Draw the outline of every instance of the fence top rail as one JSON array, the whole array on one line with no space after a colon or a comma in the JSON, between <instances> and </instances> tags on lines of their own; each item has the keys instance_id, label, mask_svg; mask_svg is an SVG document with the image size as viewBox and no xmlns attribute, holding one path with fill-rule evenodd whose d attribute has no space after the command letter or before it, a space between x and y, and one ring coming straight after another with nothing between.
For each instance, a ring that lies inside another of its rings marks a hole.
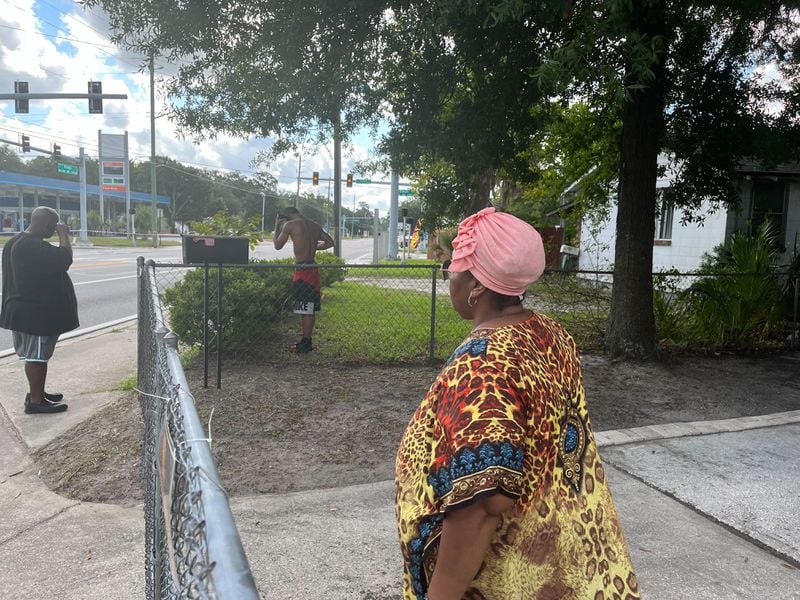
<instances>
[{"instance_id":1,"label":"fence top rail","mask_svg":"<svg viewBox=\"0 0 800 600\"><path fill-rule=\"evenodd\" d=\"M428 270L441 268L441 263L433 263L427 264L397 264L329 263L250 263L246 264L208 263L209 268L216 268L221 266L225 268L252 269L294 269L300 267L310 267L322 269L340 269L344 268L353 269L403 269ZM206 263L152 263L155 268L203 268Z\"/></svg>"},{"instance_id":2,"label":"fence top rail","mask_svg":"<svg viewBox=\"0 0 800 600\"><path fill-rule=\"evenodd\" d=\"M145 262L140 258L143 300L149 303L152 319L147 327L152 329L150 333L153 348L165 358L168 375L161 374L164 385L169 389L169 400L180 413L183 427L183 435L173 443L183 446L191 460L184 465L188 469L196 470L197 476L195 482L198 498L203 510L204 535L207 567L213 566L205 576L213 588L217 598L244 600L258 600L258 593L228 501L227 493L220 481L219 474L210 447L212 440L203 427L181 363L178 347L178 336L168 331L163 320L163 306L159 297L155 276L156 263L151 260ZM155 369L159 369L159 365L150 365Z\"/></svg>"},{"instance_id":3,"label":"fence top rail","mask_svg":"<svg viewBox=\"0 0 800 600\"><path fill-rule=\"evenodd\" d=\"M208 263L209 268L258 269L294 269L300 267L312 267L322 269L340 269L344 268L358 270L376 269L381 270L428 270L441 268L441 262L432 262L428 264L380 264L346 263L337 264L331 263L251 263L246 264ZM672 272L654 272L650 274L654 277L735 277L750 276L754 277L775 275L799 277L800 271L786 267L766 272ZM543 274L548 275L580 274L587 275L604 275L613 276L615 271L607 270L572 270L546 269ZM206 263L167 263L148 260L146 264L155 268L203 268Z\"/></svg>"}]
</instances>

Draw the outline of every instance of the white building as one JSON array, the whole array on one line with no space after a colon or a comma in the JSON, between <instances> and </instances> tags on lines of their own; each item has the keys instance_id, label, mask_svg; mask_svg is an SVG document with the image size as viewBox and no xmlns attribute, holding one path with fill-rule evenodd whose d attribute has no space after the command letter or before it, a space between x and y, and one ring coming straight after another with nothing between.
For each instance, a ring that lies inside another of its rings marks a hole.
<instances>
[{"instance_id":1,"label":"white building","mask_svg":"<svg viewBox=\"0 0 800 600\"><path fill-rule=\"evenodd\" d=\"M705 254L724 242L736 231L754 233L765 219L773 220L780 233L782 254L781 263L788 263L793 255L800 251L800 165L783 165L770 170L759 170L755 164L747 164L740 171L739 188L741 192L741 203L737 210L721 208L713 212L709 204L702 223L682 223L682 210L671 207L668 190L673 176L669 171L657 182L659 205L653 244L653 272L675 269L681 272L695 272L699 267ZM606 219L595 225L586 218L582 219L580 229L580 252L577 266L581 270L613 270L617 207L615 200Z\"/></svg>"}]
</instances>

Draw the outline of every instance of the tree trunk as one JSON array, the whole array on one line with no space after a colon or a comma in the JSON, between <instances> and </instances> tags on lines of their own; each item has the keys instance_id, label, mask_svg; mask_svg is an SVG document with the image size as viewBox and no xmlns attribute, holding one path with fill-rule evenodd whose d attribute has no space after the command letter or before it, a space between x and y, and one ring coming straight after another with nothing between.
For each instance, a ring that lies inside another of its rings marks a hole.
<instances>
[{"instance_id":1,"label":"tree trunk","mask_svg":"<svg viewBox=\"0 0 800 600\"><path fill-rule=\"evenodd\" d=\"M469 210L469 214L473 214L485 208L489 205L491 193L494 187L496 174L495 169L486 169L476 180L476 186L472 194L471 205Z\"/></svg>"},{"instance_id":2,"label":"tree trunk","mask_svg":"<svg viewBox=\"0 0 800 600\"><path fill-rule=\"evenodd\" d=\"M652 265L656 204L657 161L663 124L665 72L662 53L657 65L652 66L656 78L642 90L631 90L629 99L624 106L621 146L613 289L611 308L605 342L606 349L610 356L643 359L654 359L656 352L656 338L653 299ZM632 28L651 36L664 34L664 8L662 2L651 3L646 0L633 0Z\"/></svg>"}]
</instances>

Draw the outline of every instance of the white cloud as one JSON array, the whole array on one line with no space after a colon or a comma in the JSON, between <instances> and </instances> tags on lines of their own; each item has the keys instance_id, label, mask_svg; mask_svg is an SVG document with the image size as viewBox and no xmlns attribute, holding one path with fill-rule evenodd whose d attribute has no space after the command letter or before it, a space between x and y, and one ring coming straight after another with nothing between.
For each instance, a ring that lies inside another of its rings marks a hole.
<instances>
[{"instance_id":1,"label":"white cloud","mask_svg":"<svg viewBox=\"0 0 800 600\"><path fill-rule=\"evenodd\" d=\"M31 92L86 92L88 80L102 81L103 93L126 94L128 100L104 100L103 115L88 115L87 100L60 100L30 101L30 113L16 115L12 101L0 104L0 138L16 141L21 133L29 134L33 147L50 148L52 143L60 143L63 153L76 156L81 145L89 156L97 156L97 130L107 133L129 132L130 158L142 160L150 157L150 124L149 73L138 72L145 59L115 47L111 44L108 20L98 8L88 11L73 3L61 3L61 14L55 10L56 1L43 3L32 0L10 0L8 9L0 13L0 89L11 94L14 80L28 81ZM156 119L156 152L188 164L250 173L255 170L251 164L258 153L269 148L269 139L254 138L247 140L222 136L196 144L180 137L174 124L164 116ZM343 206L351 207L354 194L357 204L365 202L384 213L389 209L389 186L367 186L358 184L348 189L342 183ZM322 180L333 176L333 147L329 144L304 151L301 176L310 178L313 171L319 171ZM277 178L281 189L294 192L297 187L297 156L284 156L265 169ZM343 154L343 175L352 170L357 160L367 157L366 136L361 136ZM166 109L160 78L175 72L175 67L157 59L156 114L163 113ZM300 192L315 191L309 180L301 180ZM323 181L316 192L327 196L327 182ZM372 179L384 179L379 173Z\"/></svg>"}]
</instances>

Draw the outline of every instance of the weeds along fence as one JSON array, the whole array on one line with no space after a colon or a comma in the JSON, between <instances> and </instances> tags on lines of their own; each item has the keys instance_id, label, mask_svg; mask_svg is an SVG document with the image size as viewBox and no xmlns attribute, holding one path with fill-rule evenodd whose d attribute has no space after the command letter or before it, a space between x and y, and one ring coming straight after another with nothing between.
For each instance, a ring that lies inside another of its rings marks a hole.
<instances>
[{"instance_id":1,"label":"weeds along fence","mask_svg":"<svg viewBox=\"0 0 800 600\"><path fill-rule=\"evenodd\" d=\"M448 287L437 264L354 265L328 260L313 266L319 269L322 288L321 311L316 312L312 352L301 359L312 364L349 363L418 363L444 361L472 327L452 310ZM184 343L203 349L203 386L215 375L219 387L224 361L285 361L291 356L286 349L300 338L300 318L292 313L292 280L296 264L268 262L204 267L165 263L152 265L170 325ZM798 347L798 274L786 271L770 273L653 273L655 314L659 339L668 345L714 347ZM525 305L558 319L569 330L584 351L601 348L611 306L613 274L605 271L547 271L526 293Z\"/></svg>"},{"instance_id":2,"label":"weeds along fence","mask_svg":"<svg viewBox=\"0 0 800 600\"><path fill-rule=\"evenodd\" d=\"M144 423L143 477L145 486L145 563L147 600L182 598L239 600L259 598L253 578L210 449L210 432L206 436L196 411L180 360L177 336L167 328L156 282L154 266L140 258L138 264L138 386Z\"/></svg>"}]
</instances>

